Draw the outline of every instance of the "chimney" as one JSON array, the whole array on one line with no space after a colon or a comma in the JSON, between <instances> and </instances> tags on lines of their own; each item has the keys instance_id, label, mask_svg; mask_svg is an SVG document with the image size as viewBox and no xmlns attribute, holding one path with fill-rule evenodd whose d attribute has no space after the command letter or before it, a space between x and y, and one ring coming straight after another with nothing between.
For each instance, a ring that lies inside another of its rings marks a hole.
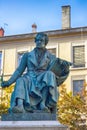
<instances>
[{"instance_id":1,"label":"chimney","mask_svg":"<svg viewBox=\"0 0 87 130\"><path fill-rule=\"evenodd\" d=\"M70 5L66 5L68 6L62 6L62 29L67 29L71 28L71 9Z\"/></svg>"},{"instance_id":2,"label":"chimney","mask_svg":"<svg viewBox=\"0 0 87 130\"><path fill-rule=\"evenodd\" d=\"M34 22L34 24L32 24L32 33L36 33L37 31L37 26Z\"/></svg>"},{"instance_id":3,"label":"chimney","mask_svg":"<svg viewBox=\"0 0 87 130\"><path fill-rule=\"evenodd\" d=\"M3 37L4 35L4 30L1 26L0 31L0 37Z\"/></svg>"}]
</instances>

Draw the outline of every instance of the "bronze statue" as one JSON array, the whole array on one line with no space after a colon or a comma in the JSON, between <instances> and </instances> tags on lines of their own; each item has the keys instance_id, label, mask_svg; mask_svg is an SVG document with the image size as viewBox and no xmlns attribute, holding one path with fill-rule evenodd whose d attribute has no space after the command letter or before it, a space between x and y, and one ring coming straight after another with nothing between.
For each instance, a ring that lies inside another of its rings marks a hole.
<instances>
[{"instance_id":1,"label":"bronze statue","mask_svg":"<svg viewBox=\"0 0 87 130\"><path fill-rule=\"evenodd\" d=\"M63 60L59 58L56 58L56 56L50 53L46 48L46 46L48 42L48 37L46 34L42 33L38 33L35 38L36 47L30 52L26 52L23 56L21 62L19 66L8 81L3 81L2 83L2 87L9 87L12 83L16 82L14 90L11 97L11 104L10 108L12 112L16 113L29 112L34 112L35 110L39 110L47 112L51 112L55 110L53 109L56 108L56 104L58 99L57 85L58 86L64 82L67 77L69 73L69 67L71 64L70 62ZM26 74L23 74L23 73L26 68L27 68L27 70Z\"/></svg>"}]
</instances>

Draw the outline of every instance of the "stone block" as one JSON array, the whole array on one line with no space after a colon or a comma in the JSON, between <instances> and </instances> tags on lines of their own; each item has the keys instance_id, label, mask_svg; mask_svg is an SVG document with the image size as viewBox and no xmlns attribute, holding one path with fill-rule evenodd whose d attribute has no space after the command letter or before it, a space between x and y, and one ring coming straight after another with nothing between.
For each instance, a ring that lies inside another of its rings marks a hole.
<instances>
[{"instance_id":1,"label":"stone block","mask_svg":"<svg viewBox=\"0 0 87 130\"><path fill-rule=\"evenodd\" d=\"M68 127L61 124L57 121L0 121L0 130L69 130Z\"/></svg>"},{"instance_id":2,"label":"stone block","mask_svg":"<svg viewBox=\"0 0 87 130\"><path fill-rule=\"evenodd\" d=\"M50 113L7 113L9 114L4 114L1 116L1 120L4 121L38 121L39 119L39 121L43 120L47 121L45 120L56 120L56 114Z\"/></svg>"}]
</instances>

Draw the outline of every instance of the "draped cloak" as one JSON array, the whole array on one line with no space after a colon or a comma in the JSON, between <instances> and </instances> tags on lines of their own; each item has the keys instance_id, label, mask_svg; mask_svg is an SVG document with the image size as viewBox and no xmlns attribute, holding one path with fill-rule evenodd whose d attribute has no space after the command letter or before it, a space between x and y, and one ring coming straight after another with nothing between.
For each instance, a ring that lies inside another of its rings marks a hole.
<instances>
[{"instance_id":1,"label":"draped cloak","mask_svg":"<svg viewBox=\"0 0 87 130\"><path fill-rule=\"evenodd\" d=\"M11 101L11 108L13 108L16 104L16 99L19 98L23 99L25 104L28 104L32 106L36 106L43 100L42 93L43 88L48 90L48 95L46 101L46 105L49 105L50 102L53 102L50 104L57 103L58 98L58 94L57 87L58 86L62 83L64 82L68 75L68 73L67 73L63 76L59 77L49 69L52 64L54 60L58 59L55 55L51 54L46 48L46 50L40 62L41 63L38 63L35 52L35 48L34 50L30 52L26 52L23 56L21 62L19 66L13 74L11 78L8 80L9 84L16 82L13 93L12 92ZM26 72L24 75L23 73L26 68L27 68ZM60 58L59 60L61 60Z\"/></svg>"}]
</instances>

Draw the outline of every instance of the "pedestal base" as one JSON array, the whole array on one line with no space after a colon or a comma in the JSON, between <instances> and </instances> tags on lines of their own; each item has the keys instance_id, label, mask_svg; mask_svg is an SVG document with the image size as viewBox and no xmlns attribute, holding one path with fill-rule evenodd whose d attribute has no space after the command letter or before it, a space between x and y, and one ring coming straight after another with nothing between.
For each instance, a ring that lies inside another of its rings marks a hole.
<instances>
[{"instance_id":1,"label":"pedestal base","mask_svg":"<svg viewBox=\"0 0 87 130\"><path fill-rule=\"evenodd\" d=\"M57 121L0 121L0 130L16 130L14 129L19 130L69 130L66 126L62 125Z\"/></svg>"},{"instance_id":2,"label":"pedestal base","mask_svg":"<svg viewBox=\"0 0 87 130\"><path fill-rule=\"evenodd\" d=\"M2 114L1 119L1 121L37 121L46 120L44 121L49 120L56 120L56 114L48 113L43 113L45 112L41 113L14 113Z\"/></svg>"}]
</instances>

